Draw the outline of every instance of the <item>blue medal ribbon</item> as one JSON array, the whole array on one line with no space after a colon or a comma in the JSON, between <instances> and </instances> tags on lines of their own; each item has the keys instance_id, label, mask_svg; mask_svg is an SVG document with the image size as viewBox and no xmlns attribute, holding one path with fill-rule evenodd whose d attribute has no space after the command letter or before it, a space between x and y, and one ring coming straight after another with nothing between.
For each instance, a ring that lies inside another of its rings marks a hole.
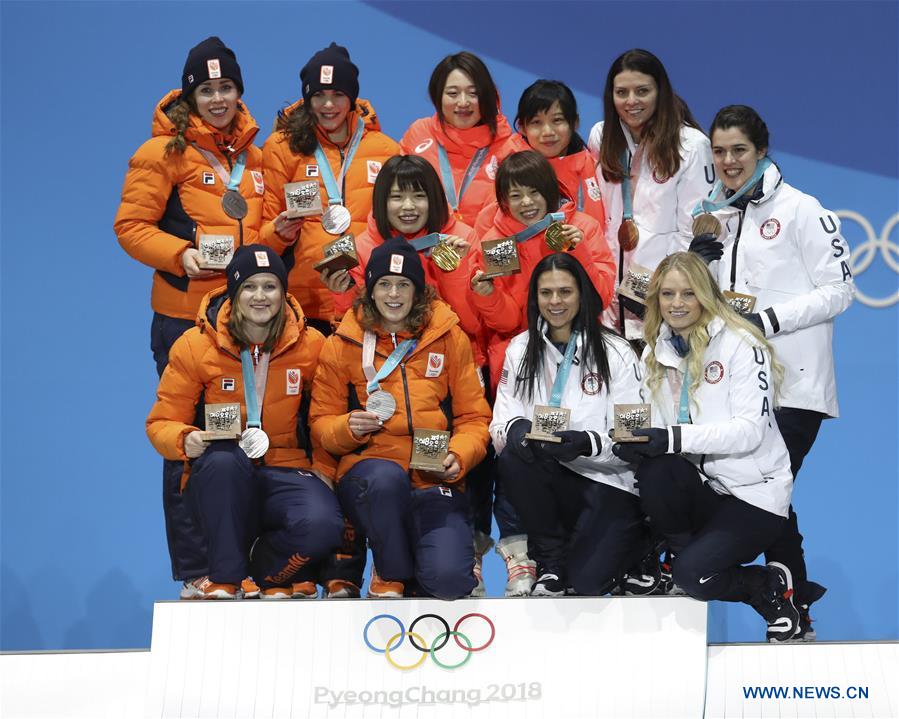
<instances>
[{"instance_id":1,"label":"blue medal ribbon","mask_svg":"<svg viewBox=\"0 0 899 719\"><path fill-rule=\"evenodd\" d=\"M462 198L485 160L489 146L482 147L475 152L463 177L462 184L457 197L454 179L446 150L442 144L438 143L438 154L441 178L447 197L448 202L453 212L457 211Z\"/></svg>"},{"instance_id":2,"label":"blue medal ribbon","mask_svg":"<svg viewBox=\"0 0 899 719\"><path fill-rule=\"evenodd\" d=\"M576 210L579 212L583 211L584 205L584 198L583 183L579 181L578 186L577 198L576 203Z\"/></svg>"},{"instance_id":3,"label":"blue medal ribbon","mask_svg":"<svg viewBox=\"0 0 899 719\"><path fill-rule=\"evenodd\" d=\"M577 333L572 332L567 344L563 359L558 368L556 377L554 381L549 402L549 405L553 407L560 407L562 394L567 383L576 348L577 340Z\"/></svg>"},{"instance_id":4,"label":"blue medal ribbon","mask_svg":"<svg viewBox=\"0 0 899 719\"><path fill-rule=\"evenodd\" d=\"M522 243L530 239L546 229L552 222L560 222L564 220L565 216L563 212L554 212L546 215L543 219L512 236L516 243Z\"/></svg>"},{"instance_id":5,"label":"blue medal ribbon","mask_svg":"<svg viewBox=\"0 0 899 719\"><path fill-rule=\"evenodd\" d=\"M255 377L253 361L248 348L245 347L240 351L245 400L247 409L247 428L255 427L261 429L261 420L256 389Z\"/></svg>"},{"instance_id":6,"label":"blue medal ribbon","mask_svg":"<svg viewBox=\"0 0 899 719\"><path fill-rule=\"evenodd\" d=\"M717 202L710 199L718 196L722 189L724 183L718 179L707 197L698 203L691 213L693 217L703 213L712 213L722 209L731 205L738 199L748 192L762 177L764 173L773 162L766 156L757 162L755 170L750 178L730 197Z\"/></svg>"},{"instance_id":7,"label":"blue medal ribbon","mask_svg":"<svg viewBox=\"0 0 899 719\"><path fill-rule=\"evenodd\" d=\"M678 424L691 424L691 419L689 405L689 388L691 381L689 372L686 368L681 389L678 414Z\"/></svg>"},{"instance_id":8,"label":"blue medal ribbon","mask_svg":"<svg viewBox=\"0 0 899 719\"><path fill-rule=\"evenodd\" d=\"M321 145L317 144L314 153L328 197L329 205L343 205L343 200L340 186L346 173L349 168L363 136L364 128L364 121L358 117L356 129L348 147L339 175L339 179L336 179Z\"/></svg>"},{"instance_id":9,"label":"blue medal ribbon","mask_svg":"<svg viewBox=\"0 0 899 719\"><path fill-rule=\"evenodd\" d=\"M622 220L633 220L633 210L632 206L633 200L631 182L631 164L632 156L627 149L622 154L621 161L622 165L625 169L622 179L622 187L623 209Z\"/></svg>"},{"instance_id":10,"label":"blue medal ribbon","mask_svg":"<svg viewBox=\"0 0 899 719\"><path fill-rule=\"evenodd\" d=\"M228 184L227 189L231 191L238 191L239 186L244 172L246 161L246 150L239 155L231 172L230 176L230 180Z\"/></svg>"},{"instance_id":11,"label":"blue medal ribbon","mask_svg":"<svg viewBox=\"0 0 899 719\"><path fill-rule=\"evenodd\" d=\"M407 354L411 353L417 345L417 339L410 338L399 343L372 379L367 383L367 391L369 395L380 389L380 381L386 378L403 361Z\"/></svg>"},{"instance_id":12,"label":"blue medal ribbon","mask_svg":"<svg viewBox=\"0 0 899 719\"><path fill-rule=\"evenodd\" d=\"M409 240L409 244L418 252L424 252L425 256L430 256L433 248L442 241L445 240L448 235L434 232L413 240Z\"/></svg>"}]
</instances>

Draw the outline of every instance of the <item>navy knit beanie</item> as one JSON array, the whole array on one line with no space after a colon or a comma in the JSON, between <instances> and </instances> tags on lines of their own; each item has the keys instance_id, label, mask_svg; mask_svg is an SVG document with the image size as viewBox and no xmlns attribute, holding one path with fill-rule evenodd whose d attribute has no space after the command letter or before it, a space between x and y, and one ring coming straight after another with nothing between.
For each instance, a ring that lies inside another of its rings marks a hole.
<instances>
[{"instance_id":1,"label":"navy knit beanie","mask_svg":"<svg viewBox=\"0 0 899 719\"><path fill-rule=\"evenodd\" d=\"M424 290L425 284L425 274L419 254L407 240L394 238L387 241L375 248L372 252L366 268L365 280L367 293L370 297L375 284L381 277L390 274L403 276L411 280L419 292Z\"/></svg>"},{"instance_id":2,"label":"navy knit beanie","mask_svg":"<svg viewBox=\"0 0 899 719\"><path fill-rule=\"evenodd\" d=\"M271 248L257 244L238 247L225 271L227 279L227 293L232 302L234 301L240 285L253 275L264 273L270 273L274 275L280 280L283 291L287 292L288 273L283 261Z\"/></svg>"},{"instance_id":3,"label":"navy knit beanie","mask_svg":"<svg viewBox=\"0 0 899 719\"><path fill-rule=\"evenodd\" d=\"M318 91L329 90L341 91L350 98L351 108L355 108L355 102L359 94L358 69L356 65L352 63L347 49L333 42L327 47L314 54L300 72L302 94L305 103L309 103L310 97Z\"/></svg>"},{"instance_id":4,"label":"navy knit beanie","mask_svg":"<svg viewBox=\"0 0 899 719\"><path fill-rule=\"evenodd\" d=\"M192 48L189 52L182 74L182 98L186 99L198 85L211 79L226 78L232 80L238 88L240 94L243 95L244 89L240 67L237 63L235 53L230 49L216 36L211 36Z\"/></svg>"}]
</instances>

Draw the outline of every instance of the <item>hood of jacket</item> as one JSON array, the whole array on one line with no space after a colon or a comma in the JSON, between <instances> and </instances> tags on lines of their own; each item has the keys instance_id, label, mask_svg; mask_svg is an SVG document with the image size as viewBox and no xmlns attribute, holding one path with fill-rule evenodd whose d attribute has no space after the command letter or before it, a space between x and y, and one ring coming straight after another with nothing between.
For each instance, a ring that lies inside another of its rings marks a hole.
<instances>
[{"instance_id":1,"label":"hood of jacket","mask_svg":"<svg viewBox=\"0 0 899 719\"><path fill-rule=\"evenodd\" d=\"M201 302L196 319L196 325L221 350L238 357L241 350L228 331L227 327L233 305L227 295L227 286L221 286L207 293ZM306 320L300 305L289 292L286 296L286 319L284 329L272 353L274 355L279 354L288 347L301 340L306 329Z\"/></svg>"},{"instance_id":2,"label":"hood of jacket","mask_svg":"<svg viewBox=\"0 0 899 719\"><path fill-rule=\"evenodd\" d=\"M454 326L459 323L458 317L444 301L435 299L431 305L431 317L423 329L415 353L419 351L449 331ZM357 311L348 311L334 333L352 341L361 344L363 339L364 331L358 319ZM412 335L407 333L398 333L396 337L404 339ZM385 336L389 334L378 329L378 336Z\"/></svg>"},{"instance_id":3,"label":"hood of jacket","mask_svg":"<svg viewBox=\"0 0 899 719\"><path fill-rule=\"evenodd\" d=\"M235 155L251 145L260 128L242 101L238 101L238 107L230 136L226 136L191 112L189 124L185 132L185 139L190 143L195 143L207 150L223 152L229 145ZM181 90L176 89L169 92L160 100L155 109L152 122L152 136L175 136L177 130L165 112L181 97Z\"/></svg>"}]
</instances>

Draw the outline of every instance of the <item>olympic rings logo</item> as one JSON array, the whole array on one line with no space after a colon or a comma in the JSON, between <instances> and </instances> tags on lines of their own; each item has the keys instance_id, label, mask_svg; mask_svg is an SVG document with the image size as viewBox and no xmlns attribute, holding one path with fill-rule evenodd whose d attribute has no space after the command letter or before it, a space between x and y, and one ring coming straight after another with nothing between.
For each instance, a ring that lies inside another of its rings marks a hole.
<instances>
[{"instance_id":1,"label":"olympic rings logo","mask_svg":"<svg viewBox=\"0 0 899 719\"><path fill-rule=\"evenodd\" d=\"M374 652L384 655L388 663L395 668L406 671L418 668L429 655L435 664L442 669L451 670L464 666L475 652L483 651L493 643L496 633L494 623L485 614L475 613L468 613L458 619L452 629L444 618L435 614L427 613L419 616L412 622L407 630L400 619L391 614L379 614L373 617L367 622L363 631L363 640L367 647ZM483 620L489 628L489 638L479 646L474 647L471 639L459 630L464 621L477 618ZM369 638L369 631L373 624L381 620L388 620L395 623L399 631L390 636L383 648L376 647ZM429 644L414 628L419 622L426 619L435 619L443 625L444 631L437 634ZM464 658L456 664L443 663L436 654L448 644L451 636L458 647L464 651ZM399 664L391 653L398 650L406 638L413 648L422 654L416 661L410 664Z\"/></svg>"},{"instance_id":2,"label":"olympic rings logo","mask_svg":"<svg viewBox=\"0 0 899 719\"><path fill-rule=\"evenodd\" d=\"M890 241L890 234L899 223L899 212L889 218L883 228L879 238L868 219L859 213L851 210L841 210L834 213L841 218L852 221L861 227L867 235L866 241L853 248L850 260L850 266L853 276L857 277L869 267L879 253L888 267L899 275L899 245ZM874 308L883 308L888 307L899 302L899 290L886 298L875 298L865 295L856 283L856 297L861 303Z\"/></svg>"}]
</instances>

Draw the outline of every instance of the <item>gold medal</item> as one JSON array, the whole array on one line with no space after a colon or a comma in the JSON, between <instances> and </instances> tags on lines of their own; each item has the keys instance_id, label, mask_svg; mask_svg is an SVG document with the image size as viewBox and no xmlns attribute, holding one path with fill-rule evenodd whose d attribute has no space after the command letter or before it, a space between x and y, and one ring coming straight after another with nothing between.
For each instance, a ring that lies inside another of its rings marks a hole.
<instances>
[{"instance_id":1,"label":"gold medal","mask_svg":"<svg viewBox=\"0 0 899 719\"><path fill-rule=\"evenodd\" d=\"M694 238L704 234L710 234L714 235L716 239L719 238L722 232L722 227L720 222L714 215L707 213L702 213L695 217L692 224L692 233Z\"/></svg>"},{"instance_id":2,"label":"gold medal","mask_svg":"<svg viewBox=\"0 0 899 719\"><path fill-rule=\"evenodd\" d=\"M618 239L620 247L626 252L633 251L637 246L639 239L639 231L637 226L632 218L623 219L618 231Z\"/></svg>"},{"instance_id":3,"label":"gold medal","mask_svg":"<svg viewBox=\"0 0 899 719\"><path fill-rule=\"evenodd\" d=\"M562 222L552 222L545 231L545 241L550 248L557 252L567 251L571 247L572 243L569 239L565 237Z\"/></svg>"},{"instance_id":4,"label":"gold medal","mask_svg":"<svg viewBox=\"0 0 899 719\"><path fill-rule=\"evenodd\" d=\"M453 247L442 241L433 247L431 252L431 256L438 268L445 272L453 271L459 267L461 257Z\"/></svg>"}]
</instances>

